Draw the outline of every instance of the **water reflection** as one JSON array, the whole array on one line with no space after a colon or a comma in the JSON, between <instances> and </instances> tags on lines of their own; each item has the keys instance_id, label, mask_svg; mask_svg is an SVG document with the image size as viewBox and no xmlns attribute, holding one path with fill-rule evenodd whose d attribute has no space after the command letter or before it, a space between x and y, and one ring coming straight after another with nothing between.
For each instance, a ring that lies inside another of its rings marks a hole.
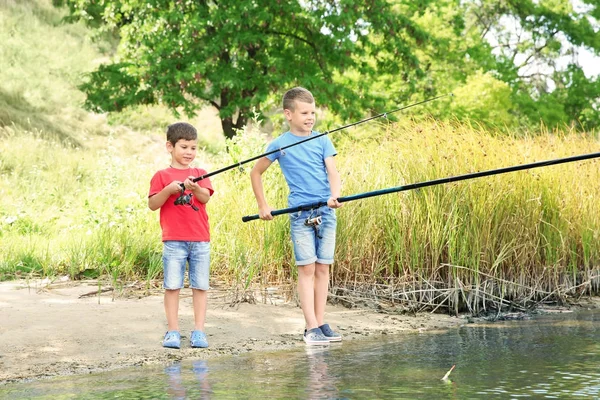
<instances>
[{"instance_id":1,"label":"water reflection","mask_svg":"<svg viewBox=\"0 0 600 400\"><path fill-rule=\"evenodd\" d=\"M571 398L600 399L600 345L598 333L600 326L600 313L596 311L567 315L539 316L530 321L511 321L489 324L470 324L445 333L395 336L388 339L378 337L371 340L350 341L327 347L302 346L286 352L260 353L208 360L184 361L167 367L126 369L105 373L55 379L30 383L0 386L0 398L21 399L111 399L115 398L190 399L224 398L263 399L267 398L328 399L400 399L551 398ZM441 379L454 363L455 367L446 382Z\"/></svg>"},{"instance_id":2,"label":"water reflection","mask_svg":"<svg viewBox=\"0 0 600 400\"><path fill-rule=\"evenodd\" d=\"M205 360L197 360L192 362L191 366L191 370L195 379L195 383L191 384L183 379L182 374L182 363L180 362L165 367L164 371L167 376L168 384L167 392L171 399L188 399L190 394L188 392L193 390L195 399L209 399L212 392L209 380L208 379L208 367Z\"/></svg>"},{"instance_id":3,"label":"water reflection","mask_svg":"<svg viewBox=\"0 0 600 400\"><path fill-rule=\"evenodd\" d=\"M330 347L318 346L306 346L306 364L308 369L306 391L307 398L313 399L322 398L338 398L339 391L337 386L338 382L337 377L329 372L329 364L331 356Z\"/></svg>"}]
</instances>

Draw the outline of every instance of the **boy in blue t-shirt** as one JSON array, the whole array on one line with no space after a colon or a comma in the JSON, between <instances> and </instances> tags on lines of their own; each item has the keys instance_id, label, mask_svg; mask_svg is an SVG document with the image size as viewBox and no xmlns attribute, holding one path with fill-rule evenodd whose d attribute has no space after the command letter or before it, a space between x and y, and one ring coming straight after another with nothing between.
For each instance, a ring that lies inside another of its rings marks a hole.
<instances>
[{"instance_id":1,"label":"boy in blue t-shirt","mask_svg":"<svg viewBox=\"0 0 600 400\"><path fill-rule=\"evenodd\" d=\"M341 341L341 335L333 331L324 321L325 306L327 301L329 277L329 266L333 263L336 235L336 217L334 209L343 206L337 200L341 190L341 180L334 161L336 150L327 135L261 158L250 172L252 186L258 205L260 218L264 220L272 220L271 209L265 198L261 176L274 161L277 159L289 187L288 207L292 207L326 201L328 205L313 210L301 211L290 214L292 238L296 263L298 267L298 290L306 327L303 338L307 344L327 344L332 341ZM319 134L312 131L315 121L315 102L311 93L304 88L296 87L286 92L283 98L283 108L290 130L272 141L267 148L267 153Z\"/></svg>"}]
</instances>

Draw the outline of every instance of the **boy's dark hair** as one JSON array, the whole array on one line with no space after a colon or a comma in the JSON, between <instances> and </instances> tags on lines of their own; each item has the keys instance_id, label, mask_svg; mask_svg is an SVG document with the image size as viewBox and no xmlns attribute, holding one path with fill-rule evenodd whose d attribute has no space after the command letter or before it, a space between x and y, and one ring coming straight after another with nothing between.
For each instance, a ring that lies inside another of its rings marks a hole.
<instances>
[{"instance_id":1,"label":"boy's dark hair","mask_svg":"<svg viewBox=\"0 0 600 400\"><path fill-rule=\"evenodd\" d=\"M191 124L184 122L178 122L172 124L168 126L166 134L167 134L167 139L174 147L178 141L182 139L185 140L197 140L197 131Z\"/></svg>"},{"instance_id":2,"label":"boy's dark hair","mask_svg":"<svg viewBox=\"0 0 600 400\"><path fill-rule=\"evenodd\" d=\"M284 94L283 99L283 110L288 109L294 112L295 105L294 101L299 101L307 103L314 103L315 101L313 96L310 91L304 88L300 87L296 87L289 90Z\"/></svg>"}]
</instances>

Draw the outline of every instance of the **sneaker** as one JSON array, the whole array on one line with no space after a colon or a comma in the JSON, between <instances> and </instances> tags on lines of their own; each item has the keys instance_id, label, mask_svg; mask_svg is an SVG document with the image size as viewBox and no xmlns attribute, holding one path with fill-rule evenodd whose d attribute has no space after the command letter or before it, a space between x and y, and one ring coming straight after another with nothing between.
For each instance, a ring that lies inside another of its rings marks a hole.
<instances>
[{"instance_id":1,"label":"sneaker","mask_svg":"<svg viewBox=\"0 0 600 400\"><path fill-rule=\"evenodd\" d=\"M163 343L163 347L170 348L174 348L178 349L180 348L181 336L179 332L177 331L167 331L164 338Z\"/></svg>"},{"instance_id":2,"label":"sneaker","mask_svg":"<svg viewBox=\"0 0 600 400\"><path fill-rule=\"evenodd\" d=\"M342 340L342 336L338 333L333 331L328 324L325 324L319 327L325 337L331 342L337 342Z\"/></svg>"},{"instance_id":3,"label":"sneaker","mask_svg":"<svg viewBox=\"0 0 600 400\"><path fill-rule=\"evenodd\" d=\"M304 332L303 339L307 344L312 345L328 345L329 341L322 332L320 328L314 328Z\"/></svg>"},{"instance_id":4,"label":"sneaker","mask_svg":"<svg viewBox=\"0 0 600 400\"><path fill-rule=\"evenodd\" d=\"M207 348L208 344L207 337L205 333L199 330L195 330L191 332L190 344L191 343L191 348Z\"/></svg>"}]
</instances>

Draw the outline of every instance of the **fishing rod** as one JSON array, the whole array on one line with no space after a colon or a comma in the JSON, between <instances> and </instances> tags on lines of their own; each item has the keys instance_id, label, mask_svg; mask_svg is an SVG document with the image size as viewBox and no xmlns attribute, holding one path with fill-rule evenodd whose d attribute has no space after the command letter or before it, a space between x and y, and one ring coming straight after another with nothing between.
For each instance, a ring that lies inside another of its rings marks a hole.
<instances>
[{"instance_id":1,"label":"fishing rod","mask_svg":"<svg viewBox=\"0 0 600 400\"><path fill-rule=\"evenodd\" d=\"M449 96L453 96L452 92L427 99L386 112L349 124L319 134L300 141L250 158L222 168L217 170L192 179L193 182L197 182L204 179L243 165L247 163L275 153L283 150L329 134L355 126L362 124L366 122L398 112L410 108ZM184 188L183 184L180 184L182 190L181 195L175 200L175 205L182 205L191 204L191 194L184 195Z\"/></svg>"},{"instance_id":2,"label":"fishing rod","mask_svg":"<svg viewBox=\"0 0 600 400\"><path fill-rule=\"evenodd\" d=\"M428 181L362 193L338 198L337 201L341 203L387 194L415 189L465 180L523 170L565 163L596 158L600 157L600 152L558 159L543 161L497 169L478 172L451 177L442 178ZM322 201L309 204L271 211L271 215L275 216L300 211L309 211L327 205L327 202ZM259 219L259 214L242 217L242 221L246 222Z\"/></svg>"}]
</instances>

